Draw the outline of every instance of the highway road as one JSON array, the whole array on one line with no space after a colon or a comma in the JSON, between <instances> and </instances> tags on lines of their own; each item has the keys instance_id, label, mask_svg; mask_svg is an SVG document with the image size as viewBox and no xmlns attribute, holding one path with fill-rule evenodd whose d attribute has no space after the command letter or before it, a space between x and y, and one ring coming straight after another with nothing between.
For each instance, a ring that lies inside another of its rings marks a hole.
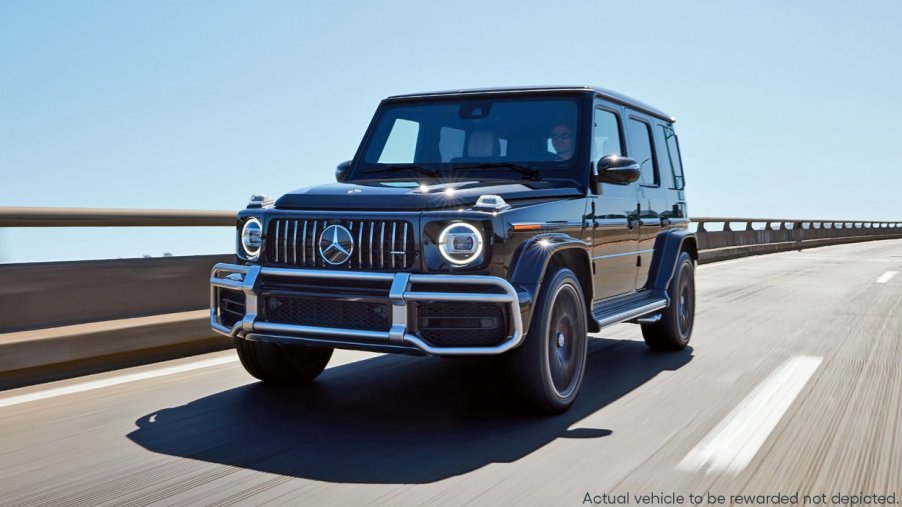
<instances>
[{"instance_id":1,"label":"highway road","mask_svg":"<svg viewBox=\"0 0 902 507\"><path fill-rule=\"evenodd\" d=\"M834 494L902 495L902 287L902 239L836 246L740 259L698 267L697 321L690 349L677 353L648 352L635 325L607 327L591 340L587 374L578 403L567 413L550 419L523 415L496 389L497 379L482 362L339 352L316 384L298 389L264 387L247 375L229 351L0 392L0 505L356 505L565 505L614 504L609 495L629 495L629 505L641 505L635 494L681 495L672 504L693 505L688 494L724 496L723 504L740 503L730 495L811 495L808 505L848 504ZM780 499L752 498L753 502L775 505Z\"/></svg>"}]
</instances>

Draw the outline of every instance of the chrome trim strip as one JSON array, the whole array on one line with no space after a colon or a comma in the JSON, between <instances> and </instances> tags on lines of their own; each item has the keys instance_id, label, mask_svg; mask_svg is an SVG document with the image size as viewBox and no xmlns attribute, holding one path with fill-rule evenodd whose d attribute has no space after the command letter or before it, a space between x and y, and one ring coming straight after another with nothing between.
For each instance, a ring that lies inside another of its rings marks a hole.
<instances>
[{"instance_id":1,"label":"chrome trim strip","mask_svg":"<svg viewBox=\"0 0 902 507\"><path fill-rule=\"evenodd\" d=\"M650 253L654 252L654 249L649 249L645 250L633 251L623 253L611 254L604 255L600 256L593 256L593 260L608 258L618 257L630 255L636 255L646 253Z\"/></svg>"},{"instance_id":2,"label":"chrome trim strip","mask_svg":"<svg viewBox=\"0 0 902 507\"><path fill-rule=\"evenodd\" d=\"M290 324L284 324L265 322L255 322L252 331L262 331L317 335L321 336L350 337L369 340L384 340L388 337L388 332L349 329L329 328L314 326L306 326Z\"/></svg>"},{"instance_id":3,"label":"chrome trim strip","mask_svg":"<svg viewBox=\"0 0 902 507\"><path fill-rule=\"evenodd\" d=\"M578 221L552 222L515 222L510 224L511 228L518 226L538 226L542 229L548 229L570 227L582 227L585 223L582 220ZM516 232L530 232L529 228L524 230Z\"/></svg>"},{"instance_id":4,"label":"chrome trim strip","mask_svg":"<svg viewBox=\"0 0 902 507\"><path fill-rule=\"evenodd\" d=\"M509 303L513 302L510 295L506 294L463 293L459 293L453 292L449 293L437 292L417 292L408 294L404 297L408 301L429 301L450 302L457 301L480 302L490 302Z\"/></svg>"},{"instance_id":5,"label":"chrome trim strip","mask_svg":"<svg viewBox=\"0 0 902 507\"><path fill-rule=\"evenodd\" d=\"M617 225L626 226L629 220L625 217L623 218L598 218L594 219L594 224L601 226Z\"/></svg>"},{"instance_id":6,"label":"chrome trim strip","mask_svg":"<svg viewBox=\"0 0 902 507\"><path fill-rule=\"evenodd\" d=\"M600 327L604 327L633 319L644 315L667 307L669 302L665 299L661 299L647 304L640 307L636 308L600 319L595 318Z\"/></svg>"},{"instance_id":7,"label":"chrome trim strip","mask_svg":"<svg viewBox=\"0 0 902 507\"><path fill-rule=\"evenodd\" d=\"M440 275L396 273L342 272L314 269L301 269L217 264L211 272L211 328L222 334L235 337L240 332L249 333L260 331L279 333L280 338L301 340L300 335L355 339L370 344L394 346L398 347L413 346L428 354L444 356L465 355L487 355L500 354L519 346L523 340L523 325L518 294L510 283L499 277L480 275ZM388 331L377 331L331 328L262 322L256 322L259 287L259 277L267 275L300 278L361 280L391 282L389 297L392 304L392 325ZM480 301L504 303L509 306L511 336L501 344L490 347L433 347L418 336L408 332L408 301L460 301L465 302ZM216 287L221 287L244 290L246 299L246 316L230 330L218 323L215 293ZM460 285L488 285L500 288L505 294L437 292L419 292L411 285L417 283ZM223 277L233 273L245 274L243 282ZM340 344L351 341L336 339L330 343Z\"/></svg>"}]
</instances>

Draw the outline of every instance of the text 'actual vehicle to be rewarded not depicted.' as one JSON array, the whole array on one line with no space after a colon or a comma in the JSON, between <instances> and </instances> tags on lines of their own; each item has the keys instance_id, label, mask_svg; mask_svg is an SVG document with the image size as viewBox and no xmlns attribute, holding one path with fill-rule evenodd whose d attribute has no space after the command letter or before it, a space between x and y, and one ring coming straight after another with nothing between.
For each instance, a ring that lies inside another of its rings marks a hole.
<instances>
[{"instance_id":1,"label":"text 'actual vehicle to be rewarded not depicted.'","mask_svg":"<svg viewBox=\"0 0 902 507\"><path fill-rule=\"evenodd\" d=\"M237 261L214 266L211 281L211 322L213 329L234 339L242 363L250 374L267 383L308 383L323 371L335 348L440 356L485 356L505 370L510 389L529 406L551 414L565 410L575 401L586 369L587 334L618 322L640 323L646 343L653 349L677 350L686 347L693 329L697 243L688 226L684 176L672 117L648 105L608 90L591 87L539 87L453 91L393 96L380 105L353 160L338 165L335 183L300 189L273 200L257 195L237 217Z\"/></svg>"}]
</instances>

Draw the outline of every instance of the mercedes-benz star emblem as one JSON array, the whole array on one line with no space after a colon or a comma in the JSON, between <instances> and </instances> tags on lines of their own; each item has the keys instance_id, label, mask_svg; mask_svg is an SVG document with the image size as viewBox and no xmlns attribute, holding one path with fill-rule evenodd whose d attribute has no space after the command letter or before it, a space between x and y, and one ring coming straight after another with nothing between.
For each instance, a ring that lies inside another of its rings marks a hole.
<instances>
[{"instance_id":1,"label":"mercedes-benz star emblem","mask_svg":"<svg viewBox=\"0 0 902 507\"><path fill-rule=\"evenodd\" d=\"M319 240L319 251L325 262L334 265L338 265L347 261L351 256L354 245L353 237L347 228L340 225L332 225L323 230Z\"/></svg>"}]
</instances>

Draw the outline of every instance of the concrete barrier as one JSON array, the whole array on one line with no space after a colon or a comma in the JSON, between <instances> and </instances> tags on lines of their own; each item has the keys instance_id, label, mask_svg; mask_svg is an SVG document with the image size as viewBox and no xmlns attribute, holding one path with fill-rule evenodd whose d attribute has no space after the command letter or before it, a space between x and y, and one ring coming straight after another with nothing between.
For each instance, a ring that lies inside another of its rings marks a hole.
<instances>
[{"instance_id":1,"label":"concrete barrier","mask_svg":"<svg viewBox=\"0 0 902 507\"><path fill-rule=\"evenodd\" d=\"M0 265L0 333L11 332L194 310L209 307L209 271L216 262L233 262L235 255L206 255L179 257L15 264Z\"/></svg>"},{"instance_id":2,"label":"concrete barrier","mask_svg":"<svg viewBox=\"0 0 902 507\"><path fill-rule=\"evenodd\" d=\"M208 310L193 311L114 320L0 334L0 389L14 387L192 355L230 348L232 344L229 340L210 331Z\"/></svg>"}]
</instances>

